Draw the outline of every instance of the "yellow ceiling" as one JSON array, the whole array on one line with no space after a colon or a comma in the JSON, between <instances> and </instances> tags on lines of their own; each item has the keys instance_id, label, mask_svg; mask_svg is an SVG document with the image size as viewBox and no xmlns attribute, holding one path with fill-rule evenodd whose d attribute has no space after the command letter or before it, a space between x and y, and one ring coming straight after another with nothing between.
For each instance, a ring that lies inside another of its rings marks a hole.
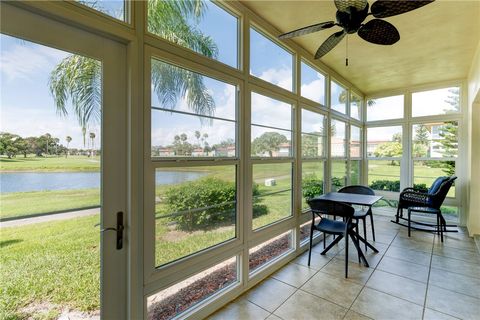
<instances>
[{"instance_id":1,"label":"yellow ceiling","mask_svg":"<svg viewBox=\"0 0 480 320\"><path fill-rule=\"evenodd\" d=\"M382 46L368 43L355 34L348 36L348 49L349 67L345 66L346 37L331 51L321 58L322 62L340 74L366 94L385 90L456 79L463 79L467 77L480 36L480 0L439 0L413 11L384 19L398 28L401 40L392 46ZM282 33L319 22L335 20L336 9L333 0L299 1L249 1L241 1L250 9L268 22ZM341 30L339 26L296 38L293 40L313 55L322 42L333 33ZM375 1L369 0L370 5ZM369 16L366 21L373 18Z\"/></svg>"}]
</instances>

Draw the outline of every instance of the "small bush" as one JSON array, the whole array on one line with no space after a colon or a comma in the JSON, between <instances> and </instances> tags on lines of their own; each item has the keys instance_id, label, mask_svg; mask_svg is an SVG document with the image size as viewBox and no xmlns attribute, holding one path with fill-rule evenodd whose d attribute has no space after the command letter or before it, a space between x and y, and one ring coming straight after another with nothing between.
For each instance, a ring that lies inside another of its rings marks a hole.
<instances>
[{"instance_id":1,"label":"small bush","mask_svg":"<svg viewBox=\"0 0 480 320\"><path fill-rule=\"evenodd\" d=\"M399 192L400 190L400 181L398 180L375 180L369 185L372 189L377 190L386 191L390 191ZM414 184L413 188L417 191L422 192L427 192L428 188L426 184L422 183L423 184Z\"/></svg>"},{"instance_id":2,"label":"small bush","mask_svg":"<svg viewBox=\"0 0 480 320\"><path fill-rule=\"evenodd\" d=\"M211 177L205 178L188 182L168 188L165 193L165 203L167 207L167 211L172 213L176 212L189 211L185 213L172 216L171 221L176 222L179 229L190 231L197 229L207 229L212 228L221 224L233 224L235 219L236 197L236 187L234 183ZM268 208L264 205L259 204L261 199L257 197L260 193L258 185L254 183L253 190L254 201L253 208L253 216L255 217L268 213ZM198 211L196 209L206 208Z\"/></svg>"},{"instance_id":3,"label":"small bush","mask_svg":"<svg viewBox=\"0 0 480 320\"><path fill-rule=\"evenodd\" d=\"M303 196L307 201L318 195L324 194L323 193L323 180L317 179L315 175L310 175L305 177L302 181L302 194Z\"/></svg>"}]
</instances>

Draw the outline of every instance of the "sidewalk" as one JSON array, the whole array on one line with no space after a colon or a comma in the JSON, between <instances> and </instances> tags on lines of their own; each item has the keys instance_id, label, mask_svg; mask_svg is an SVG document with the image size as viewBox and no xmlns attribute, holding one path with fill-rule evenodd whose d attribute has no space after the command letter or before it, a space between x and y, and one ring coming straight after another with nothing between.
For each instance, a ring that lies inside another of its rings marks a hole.
<instances>
[{"instance_id":1,"label":"sidewalk","mask_svg":"<svg viewBox=\"0 0 480 320\"><path fill-rule=\"evenodd\" d=\"M0 222L0 228L14 227L33 224L38 223L51 221L66 220L73 218L88 216L98 214L100 213L100 208L92 208L94 209L89 209L74 211L63 213L58 213L54 214L35 217L20 219L12 220L10 221Z\"/></svg>"}]
</instances>

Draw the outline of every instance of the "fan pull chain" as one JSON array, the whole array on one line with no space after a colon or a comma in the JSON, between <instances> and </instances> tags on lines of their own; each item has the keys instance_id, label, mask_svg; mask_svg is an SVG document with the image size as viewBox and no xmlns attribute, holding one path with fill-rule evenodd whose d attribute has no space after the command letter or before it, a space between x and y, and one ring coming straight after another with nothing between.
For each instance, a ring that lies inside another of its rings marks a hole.
<instances>
[{"instance_id":1,"label":"fan pull chain","mask_svg":"<svg viewBox=\"0 0 480 320\"><path fill-rule=\"evenodd\" d=\"M346 58L345 65L348 66L348 33L346 36Z\"/></svg>"}]
</instances>

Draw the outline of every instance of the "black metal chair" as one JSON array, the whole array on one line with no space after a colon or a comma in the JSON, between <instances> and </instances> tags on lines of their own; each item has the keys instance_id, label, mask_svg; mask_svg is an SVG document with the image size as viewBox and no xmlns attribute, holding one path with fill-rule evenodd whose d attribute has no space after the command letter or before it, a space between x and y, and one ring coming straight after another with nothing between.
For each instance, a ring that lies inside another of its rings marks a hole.
<instances>
[{"instance_id":1,"label":"black metal chair","mask_svg":"<svg viewBox=\"0 0 480 320\"><path fill-rule=\"evenodd\" d=\"M310 266L312 247L313 236L314 230L337 236L331 244L320 253L324 255L343 238L345 238L345 277L348 278L348 237L350 236L357 250L360 259L364 260L364 265L368 267L368 263L365 257L359 247L359 237L355 230L357 224L353 221L355 209L351 205L333 201L314 198L308 201L312 214L312 222L311 226L309 250L308 266ZM332 220L324 217L328 215L331 215L343 217L344 221L338 220ZM320 217L320 222L316 224L315 221L316 217Z\"/></svg>"},{"instance_id":2,"label":"black metal chair","mask_svg":"<svg viewBox=\"0 0 480 320\"><path fill-rule=\"evenodd\" d=\"M396 218L396 223L406 226L403 224L399 223L399 219L403 219L403 209L408 209L407 225L408 229L408 235L410 238L411 228L421 231L435 231L440 234L442 243L443 241L443 232L455 232L459 230L447 230L447 226L454 227L454 225L447 225L445 219L442 214L440 209L451 187L457 178L455 175L451 177L440 177L436 179L427 193L418 192L411 188L404 189L400 195ZM415 225L419 225L419 227L410 225L412 224L411 213L413 212L417 212L436 215L437 221L435 225L428 223L413 221ZM426 226L427 228L421 227L422 226Z\"/></svg>"},{"instance_id":3,"label":"black metal chair","mask_svg":"<svg viewBox=\"0 0 480 320\"><path fill-rule=\"evenodd\" d=\"M361 219L363 222L363 227L364 239L367 240L366 223L366 217L370 215L370 220L371 224L373 241L375 241L375 233L374 226L373 215L371 207L369 207L368 210L360 209L355 211L353 218L357 220L357 224ZM375 192L370 188L365 186L359 185L354 185L348 186L342 188L337 192L344 193L362 194L367 195L375 195ZM365 245L365 249L367 250L367 245Z\"/></svg>"},{"instance_id":4,"label":"black metal chair","mask_svg":"<svg viewBox=\"0 0 480 320\"><path fill-rule=\"evenodd\" d=\"M425 207L430 208L439 209L443 202L450 188L454 182L457 177L453 176L451 177L439 177L434 181L432 185L427 192L422 192L418 191L413 188L406 188L400 193L396 217L396 222L399 223L399 218L403 218L403 209L407 209L410 207Z\"/></svg>"}]
</instances>

